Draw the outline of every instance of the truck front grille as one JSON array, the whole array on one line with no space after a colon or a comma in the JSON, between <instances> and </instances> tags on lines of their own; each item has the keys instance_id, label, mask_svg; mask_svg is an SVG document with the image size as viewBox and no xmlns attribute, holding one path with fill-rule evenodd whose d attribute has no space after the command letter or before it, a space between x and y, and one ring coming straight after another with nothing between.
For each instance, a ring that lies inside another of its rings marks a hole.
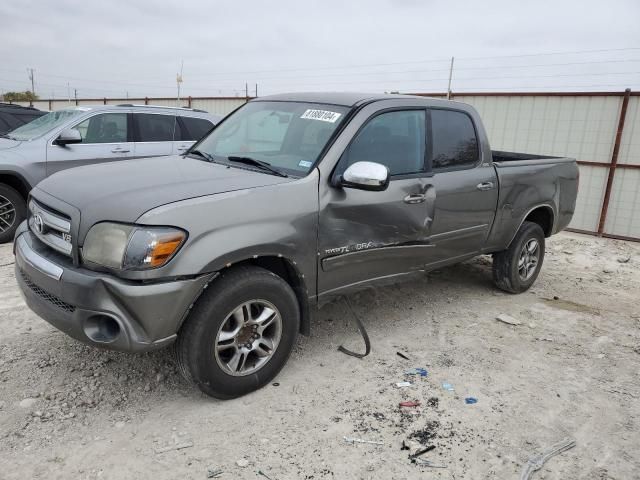
<instances>
[{"instance_id":1,"label":"truck front grille","mask_svg":"<svg viewBox=\"0 0 640 480\"><path fill-rule=\"evenodd\" d=\"M19 272L22 279L25 285L32 291L37 295L49 303L64 311L69 313L73 313L76 309L76 307L70 304L65 302L61 299L54 295L49 293L32 282L28 275L21 270Z\"/></svg>"},{"instance_id":2,"label":"truck front grille","mask_svg":"<svg viewBox=\"0 0 640 480\"><path fill-rule=\"evenodd\" d=\"M36 202L32 199L29 203L29 216L28 223L31 231L42 243L55 250L70 257L72 252L71 233L71 223L70 218Z\"/></svg>"}]
</instances>

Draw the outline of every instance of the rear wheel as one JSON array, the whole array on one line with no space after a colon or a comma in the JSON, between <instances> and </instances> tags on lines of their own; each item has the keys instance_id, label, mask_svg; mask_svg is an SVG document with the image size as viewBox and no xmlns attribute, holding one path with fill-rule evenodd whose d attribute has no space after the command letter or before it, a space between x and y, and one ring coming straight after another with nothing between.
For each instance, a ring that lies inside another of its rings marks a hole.
<instances>
[{"instance_id":1,"label":"rear wheel","mask_svg":"<svg viewBox=\"0 0 640 480\"><path fill-rule=\"evenodd\" d=\"M528 290L535 281L540 271L543 262L545 250L545 237L542 228L536 223L525 221L520 228L508 249L493 255L493 276L494 282L498 288L511 293L520 293Z\"/></svg>"},{"instance_id":2,"label":"rear wheel","mask_svg":"<svg viewBox=\"0 0 640 480\"><path fill-rule=\"evenodd\" d=\"M198 386L203 392L216 398L227 399L240 396L260 388L274 378L285 364L294 345L299 327L299 306L293 290L283 279L269 271L258 267L241 267L222 274L198 301L179 332L175 347L179 368L185 378Z\"/></svg>"},{"instance_id":3,"label":"rear wheel","mask_svg":"<svg viewBox=\"0 0 640 480\"><path fill-rule=\"evenodd\" d=\"M0 244L12 241L16 230L19 224L26 218L27 212L26 203L22 196L13 188L5 184L0 184Z\"/></svg>"}]
</instances>

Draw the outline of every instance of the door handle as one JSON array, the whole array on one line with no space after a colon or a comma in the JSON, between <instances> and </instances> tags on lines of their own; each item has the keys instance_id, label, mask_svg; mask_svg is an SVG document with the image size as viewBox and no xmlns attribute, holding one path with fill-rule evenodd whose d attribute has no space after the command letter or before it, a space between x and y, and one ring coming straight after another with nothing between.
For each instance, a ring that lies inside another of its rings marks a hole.
<instances>
[{"instance_id":1,"label":"door handle","mask_svg":"<svg viewBox=\"0 0 640 480\"><path fill-rule=\"evenodd\" d=\"M113 153L127 153L131 151L127 149L126 149L116 148L110 151Z\"/></svg>"},{"instance_id":2,"label":"door handle","mask_svg":"<svg viewBox=\"0 0 640 480\"><path fill-rule=\"evenodd\" d=\"M492 182L484 182L479 184L478 184L476 188L479 190L484 191L490 190L494 188L494 183Z\"/></svg>"},{"instance_id":3,"label":"door handle","mask_svg":"<svg viewBox=\"0 0 640 480\"><path fill-rule=\"evenodd\" d=\"M426 198L425 194L409 194L403 199L404 203L411 204L418 204L423 202L427 199Z\"/></svg>"}]
</instances>

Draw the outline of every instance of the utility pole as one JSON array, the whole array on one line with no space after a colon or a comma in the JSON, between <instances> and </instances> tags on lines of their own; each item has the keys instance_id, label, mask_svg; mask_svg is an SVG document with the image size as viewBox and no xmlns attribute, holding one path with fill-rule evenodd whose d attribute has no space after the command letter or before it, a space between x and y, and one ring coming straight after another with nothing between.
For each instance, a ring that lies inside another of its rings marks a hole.
<instances>
[{"instance_id":1,"label":"utility pole","mask_svg":"<svg viewBox=\"0 0 640 480\"><path fill-rule=\"evenodd\" d=\"M68 100L69 105L71 103L70 86L69 82L67 82L67 86Z\"/></svg>"},{"instance_id":2,"label":"utility pole","mask_svg":"<svg viewBox=\"0 0 640 480\"><path fill-rule=\"evenodd\" d=\"M256 82L255 87L255 96L257 99L258 95L258 85Z\"/></svg>"},{"instance_id":3,"label":"utility pole","mask_svg":"<svg viewBox=\"0 0 640 480\"><path fill-rule=\"evenodd\" d=\"M249 98L248 87L248 82L245 82L245 98L248 103Z\"/></svg>"},{"instance_id":4,"label":"utility pole","mask_svg":"<svg viewBox=\"0 0 640 480\"><path fill-rule=\"evenodd\" d=\"M180 106L180 93L181 85L183 82L183 76L182 78L184 62L182 59L181 63L181 67L180 72L176 77L177 87L177 106Z\"/></svg>"},{"instance_id":5,"label":"utility pole","mask_svg":"<svg viewBox=\"0 0 640 480\"><path fill-rule=\"evenodd\" d=\"M448 82L447 95L447 99L450 99L451 95L451 89L452 75L454 63L454 57L451 57L450 69Z\"/></svg>"},{"instance_id":6,"label":"utility pole","mask_svg":"<svg viewBox=\"0 0 640 480\"><path fill-rule=\"evenodd\" d=\"M27 69L29 80L30 78L32 88L31 91L33 96L35 97L34 77L34 70L33 68L29 68Z\"/></svg>"},{"instance_id":7,"label":"utility pole","mask_svg":"<svg viewBox=\"0 0 640 480\"><path fill-rule=\"evenodd\" d=\"M74 96L76 107L78 104L78 102L77 89L74 89Z\"/></svg>"}]
</instances>

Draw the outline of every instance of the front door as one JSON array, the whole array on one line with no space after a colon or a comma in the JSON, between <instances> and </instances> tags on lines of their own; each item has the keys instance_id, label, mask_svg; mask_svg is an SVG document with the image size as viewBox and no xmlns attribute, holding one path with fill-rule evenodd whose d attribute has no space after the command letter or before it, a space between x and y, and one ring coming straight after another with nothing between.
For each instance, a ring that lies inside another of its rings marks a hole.
<instances>
[{"instance_id":1,"label":"front door","mask_svg":"<svg viewBox=\"0 0 640 480\"><path fill-rule=\"evenodd\" d=\"M377 192L346 188L328 188L320 198L318 288L319 295L324 295L365 284L372 280L390 279L423 268L426 249L430 248L427 240L434 203L433 186L425 171L425 127L426 113L424 109L386 111L370 118L356 135L344 152L338 164L338 174L357 161L376 162L387 166L392 177L386 191Z\"/></svg>"},{"instance_id":2,"label":"front door","mask_svg":"<svg viewBox=\"0 0 640 480\"><path fill-rule=\"evenodd\" d=\"M119 113L100 113L85 119L70 128L78 129L82 137L82 143L59 146L49 142L47 146L47 175L66 169L101 162L122 160L133 157L133 144L129 139L129 115L125 112Z\"/></svg>"}]
</instances>

